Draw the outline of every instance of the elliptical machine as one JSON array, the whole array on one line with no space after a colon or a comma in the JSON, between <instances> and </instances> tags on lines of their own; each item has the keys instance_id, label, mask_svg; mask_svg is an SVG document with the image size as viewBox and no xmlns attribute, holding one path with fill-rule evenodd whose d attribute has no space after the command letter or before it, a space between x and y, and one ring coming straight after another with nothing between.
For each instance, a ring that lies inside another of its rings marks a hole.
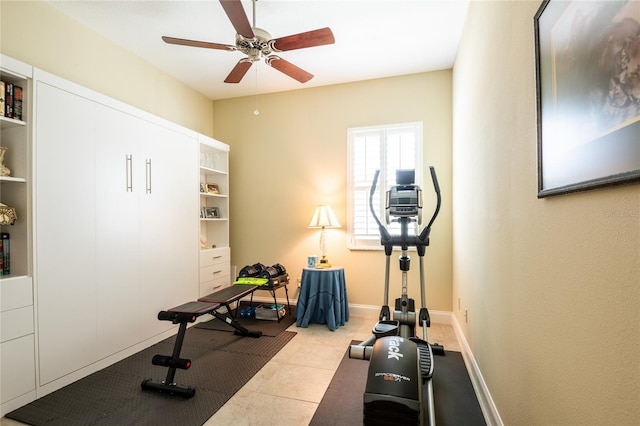
<instances>
[{"instance_id":1,"label":"elliptical machine","mask_svg":"<svg viewBox=\"0 0 640 426\"><path fill-rule=\"evenodd\" d=\"M441 197L435 169L430 166L430 172L437 198L435 210L428 224L418 235L408 235L409 224L415 222L421 225L422 207L422 190L415 183L415 170L396 170L396 185L386 192L386 223L399 222L401 235L391 235L376 214L373 204L373 199L379 175L379 169L375 174L370 192L369 203L370 210L378 225L386 256L384 303L377 322L372 331L372 337L358 345L350 345L349 358L370 360L364 398L364 424L389 425L408 424L435 425L433 391L431 379L433 374L433 354L445 355L442 345L428 343L427 330L430 325L430 318L426 303L424 275L424 255L429 242L431 227L439 212L441 204ZM399 266L402 273L402 296L396 299L392 318L388 304L389 286L390 258L394 247L401 247ZM420 259L421 308L416 318L415 301L407 295L408 273L410 268L409 247L415 247ZM416 319L422 328L422 338L416 337Z\"/></svg>"}]
</instances>

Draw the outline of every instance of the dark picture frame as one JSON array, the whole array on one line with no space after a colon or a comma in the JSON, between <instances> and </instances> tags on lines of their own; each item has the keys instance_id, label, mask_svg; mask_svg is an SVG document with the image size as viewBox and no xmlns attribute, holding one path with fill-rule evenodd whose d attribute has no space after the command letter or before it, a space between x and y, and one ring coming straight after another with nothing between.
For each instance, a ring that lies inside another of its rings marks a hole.
<instances>
[{"instance_id":1,"label":"dark picture frame","mask_svg":"<svg viewBox=\"0 0 640 426\"><path fill-rule=\"evenodd\" d=\"M534 18L535 46L537 121L538 198L610 186L640 182L640 30L640 1L574 1L544 0Z\"/></svg>"},{"instance_id":2,"label":"dark picture frame","mask_svg":"<svg viewBox=\"0 0 640 426\"><path fill-rule=\"evenodd\" d=\"M204 218L209 219L215 219L220 218L220 215L218 207L205 207L203 208L204 214Z\"/></svg>"}]
</instances>

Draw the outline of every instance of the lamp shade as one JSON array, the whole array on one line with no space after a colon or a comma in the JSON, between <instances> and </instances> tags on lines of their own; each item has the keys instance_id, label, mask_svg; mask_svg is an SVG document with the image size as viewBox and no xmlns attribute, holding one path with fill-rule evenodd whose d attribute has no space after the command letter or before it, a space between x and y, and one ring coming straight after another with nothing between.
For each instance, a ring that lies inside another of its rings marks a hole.
<instances>
[{"instance_id":1,"label":"lamp shade","mask_svg":"<svg viewBox=\"0 0 640 426\"><path fill-rule=\"evenodd\" d=\"M310 228L337 228L341 226L335 214L332 209L330 205L319 205L316 209L312 218L308 226Z\"/></svg>"}]
</instances>

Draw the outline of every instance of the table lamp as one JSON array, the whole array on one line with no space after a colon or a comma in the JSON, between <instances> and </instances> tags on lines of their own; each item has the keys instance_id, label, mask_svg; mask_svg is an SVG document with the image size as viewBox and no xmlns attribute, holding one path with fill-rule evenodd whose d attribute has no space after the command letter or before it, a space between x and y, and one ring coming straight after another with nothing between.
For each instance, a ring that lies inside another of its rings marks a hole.
<instances>
[{"instance_id":1,"label":"table lamp","mask_svg":"<svg viewBox=\"0 0 640 426\"><path fill-rule=\"evenodd\" d=\"M308 226L310 228L321 228L320 241L320 246L321 258L317 266L319 268L328 268L332 266L328 261L326 255L326 239L325 228L338 228L341 226L330 205L319 205L316 209L312 218Z\"/></svg>"}]
</instances>

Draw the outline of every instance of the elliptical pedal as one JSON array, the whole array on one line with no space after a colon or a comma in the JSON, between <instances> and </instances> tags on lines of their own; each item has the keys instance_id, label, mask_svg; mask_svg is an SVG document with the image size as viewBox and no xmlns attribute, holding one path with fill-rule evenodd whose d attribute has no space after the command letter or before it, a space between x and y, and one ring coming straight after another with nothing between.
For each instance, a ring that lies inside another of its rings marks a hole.
<instances>
[{"instance_id":1,"label":"elliptical pedal","mask_svg":"<svg viewBox=\"0 0 640 426\"><path fill-rule=\"evenodd\" d=\"M422 378L423 383L426 383L432 377L433 373L433 365L432 361L433 355L431 347L428 343L421 339L417 338L411 338L411 340L417 344L419 353L419 359Z\"/></svg>"}]
</instances>

